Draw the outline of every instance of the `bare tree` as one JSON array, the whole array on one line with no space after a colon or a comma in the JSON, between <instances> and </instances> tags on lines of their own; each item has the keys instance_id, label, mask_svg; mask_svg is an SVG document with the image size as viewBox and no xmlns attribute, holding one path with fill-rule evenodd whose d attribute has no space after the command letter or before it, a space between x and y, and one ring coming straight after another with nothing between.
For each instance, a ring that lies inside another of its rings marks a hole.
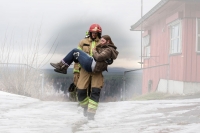
<instances>
[{"instance_id":1,"label":"bare tree","mask_svg":"<svg viewBox=\"0 0 200 133\"><path fill-rule=\"evenodd\" d=\"M20 42L15 40L15 34L14 30L9 34L6 32L2 43L0 43L0 90L6 91L12 93L38 98L41 97L42 89L43 86L42 81L43 75L41 70L39 69L42 67L47 63L52 56L52 50L54 54L58 44L56 40L51 44L50 48L47 48L48 50L47 54L45 54L41 53L42 49L46 47L47 46L46 44L42 45L40 41L41 39L41 25L35 34L34 31L34 27L30 27L28 32L27 39L26 43L23 42L24 38L22 37ZM16 46L17 43L17 48ZM15 62L13 63L10 62Z\"/></svg>"}]
</instances>

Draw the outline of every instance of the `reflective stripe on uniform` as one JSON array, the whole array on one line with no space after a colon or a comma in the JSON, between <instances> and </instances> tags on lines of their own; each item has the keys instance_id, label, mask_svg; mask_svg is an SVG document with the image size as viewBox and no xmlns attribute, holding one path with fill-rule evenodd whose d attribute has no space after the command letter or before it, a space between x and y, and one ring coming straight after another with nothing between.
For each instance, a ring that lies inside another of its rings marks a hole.
<instances>
[{"instance_id":1,"label":"reflective stripe on uniform","mask_svg":"<svg viewBox=\"0 0 200 133\"><path fill-rule=\"evenodd\" d=\"M79 73L81 71L74 69L73 68L73 72L75 72Z\"/></svg>"},{"instance_id":2,"label":"reflective stripe on uniform","mask_svg":"<svg viewBox=\"0 0 200 133\"><path fill-rule=\"evenodd\" d=\"M74 72L78 72L79 74L80 71L74 68L73 71ZM79 70L81 66L79 62L78 64Z\"/></svg>"},{"instance_id":3,"label":"reflective stripe on uniform","mask_svg":"<svg viewBox=\"0 0 200 133\"><path fill-rule=\"evenodd\" d=\"M95 106L90 104L89 103L88 108L92 109L97 110L97 106Z\"/></svg>"},{"instance_id":4,"label":"reflective stripe on uniform","mask_svg":"<svg viewBox=\"0 0 200 133\"><path fill-rule=\"evenodd\" d=\"M95 41L92 41L92 45L90 51L90 56L93 56L92 50L95 46L96 42L95 44Z\"/></svg>"},{"instance_id":5,"label":"reflective stripe on uniform","mask_svg":"<svg viewBox=\"0 0 200 133\"><path fill-rule=\"evenodd\" d=\"M82 48L78 46L77 49L82 50Z\"/></svg>"},{"instance_id":6,"label":"reflective stripe on uniform","mask_svg":"<svg viewBox=\"0 0 200 133\"><path fill-rule=\"evenodd\" d=\"M83 101L79 101L81 106L83 107L87 106L89 101L89 97L86 97Z\"/></svg>"},{"instance_id":7,"label":"reflective stripe on uniform","mask_svg":"<svg viewBox=\"0 0 200 133\"><path fill-rule=\"evenodd\" d=\"M98 103L90 99L89 100L88 108L90 108L96 110L97 110L98 104Z\"/></svg>"}]
</instances>

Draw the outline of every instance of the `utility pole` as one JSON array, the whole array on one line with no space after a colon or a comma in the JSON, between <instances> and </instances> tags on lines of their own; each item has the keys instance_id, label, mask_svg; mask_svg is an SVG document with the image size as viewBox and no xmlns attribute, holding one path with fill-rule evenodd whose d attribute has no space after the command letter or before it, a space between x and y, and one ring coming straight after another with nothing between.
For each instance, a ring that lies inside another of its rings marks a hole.
<instances>
[{"instance_id":1,"label":"utility pole","mask_svg":"<svg viewBox=\"0 0 200 133\"><path fill-rule=\"evenodd\" d=\"M122 100L125 101L126 91L126 76L125 78L126 71L124 71L123 78L123 90L121 96L122 94Z\"/></svg>"},{"instance_id":2,"label":"utility pole","mask_svg":"<svg viewBox=\"0 0 200 133\"><path fill-rule=\"evenodd\" d=\"M44 92L44 73L41 73L40 76L42 78L41 81L41 98L43 98Z\"/></svg>"},{"instance_id":3,"label":"utility pole","mask_svg":"<svg viewBox=\"0 0 200 133\"><path fill-rule=\"evenodd\" d=\"M142 54L142 48L143 50L142 43L142 37L143 39L142 35L142 31L143 21L141 24L141 69L142 67L142 63L143 65L142 58L143 55ZM143 15L143 0L141 0L141 19Z\"/></svg>"}]
</instances>

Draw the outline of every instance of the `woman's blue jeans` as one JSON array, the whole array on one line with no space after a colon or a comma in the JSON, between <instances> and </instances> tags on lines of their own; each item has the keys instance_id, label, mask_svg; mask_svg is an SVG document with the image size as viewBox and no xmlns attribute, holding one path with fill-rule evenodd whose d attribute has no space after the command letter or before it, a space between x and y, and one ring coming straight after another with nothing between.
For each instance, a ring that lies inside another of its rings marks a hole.
<instances>
[{"instance_id":1,"label":"woman's blue jeans","mask_svg":"<svg viewBox=\"0 0 200 133\"><path fill-rule=\"evenodd\" d=\"M86 53L81 50L80 50L76 48L75 48L69 52L65 57L63 60L63 61L69 65L74 61L74 55L72 55L76 52L79 52L79 55L77 60L78 60L82 68L88 72L92 72L92 68L91 67L93 59L93 58Z\"/></svg>"}]
</instances>

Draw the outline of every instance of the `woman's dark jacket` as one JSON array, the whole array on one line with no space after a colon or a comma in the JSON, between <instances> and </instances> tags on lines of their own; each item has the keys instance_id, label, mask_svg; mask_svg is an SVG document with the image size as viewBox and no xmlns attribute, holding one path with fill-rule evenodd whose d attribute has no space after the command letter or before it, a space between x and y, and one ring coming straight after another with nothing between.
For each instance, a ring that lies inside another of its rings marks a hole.
<instances>
[{"instance_id":1,"label":"woman's dark jacket","mask_svg":"<svg viewBox=\"0 0 200 133\"><path fill-rule=\"evenodd\" d=\"M118 48L113 44L103 44L105 45L100 44L96 46L96 50L93 50L93 56L96 62L96 64L94 68L93 72L101 72L106 70L107 72L107 68L108 64L105 61L108 59L112 58L114 61L117 57L119 52L116 49Z\"/></svg>"}]
</instances>

